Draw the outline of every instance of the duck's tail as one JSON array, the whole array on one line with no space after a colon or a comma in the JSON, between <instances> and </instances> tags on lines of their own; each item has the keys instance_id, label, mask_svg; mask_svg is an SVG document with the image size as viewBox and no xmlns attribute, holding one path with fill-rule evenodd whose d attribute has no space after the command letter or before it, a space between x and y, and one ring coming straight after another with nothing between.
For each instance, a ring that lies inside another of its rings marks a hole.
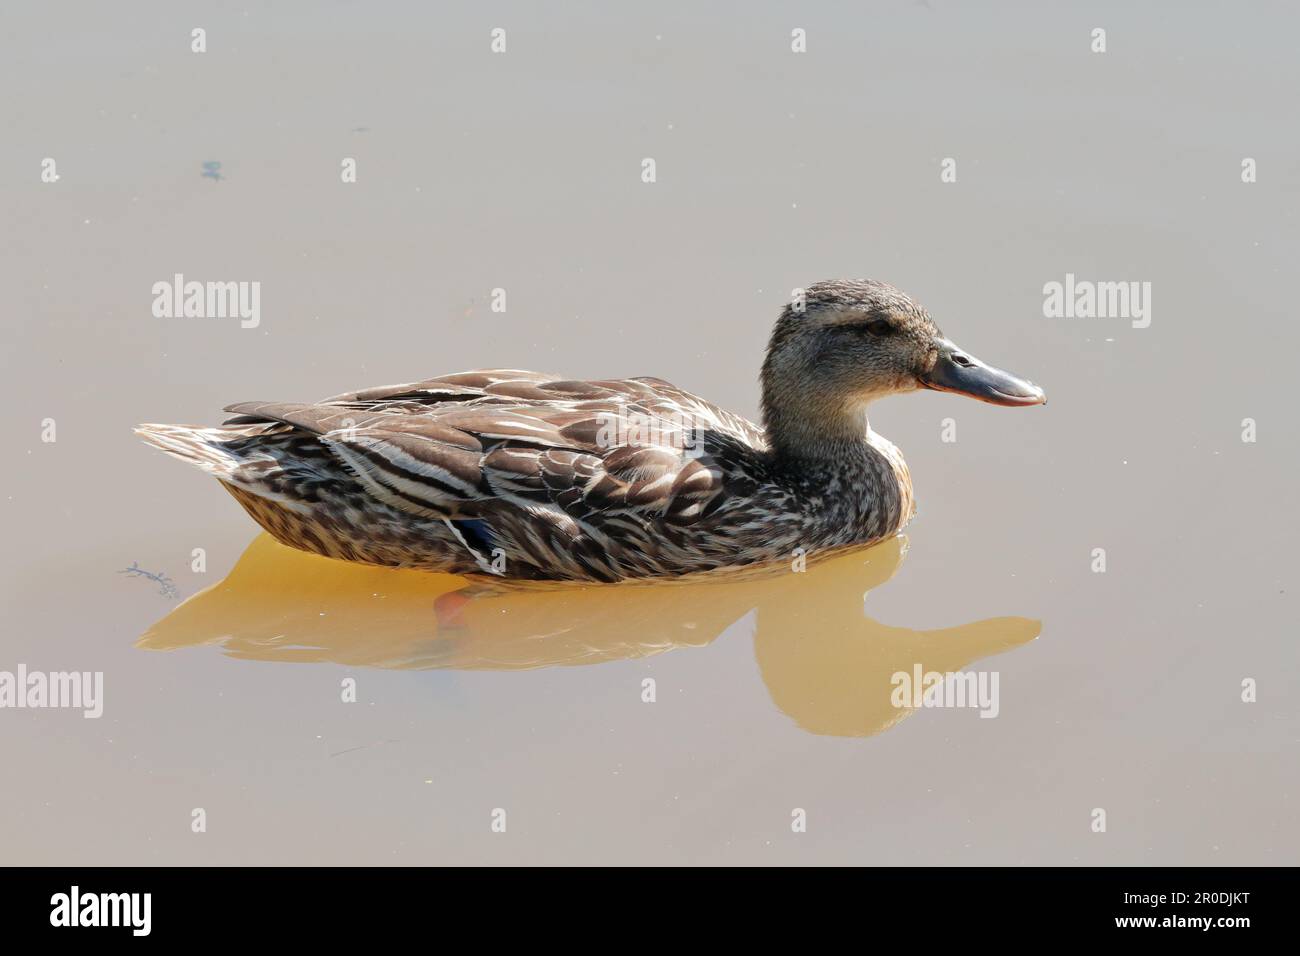
<instances>
[{"instance_id":1,"label":"duck's tail","mask_svg":"<svg viewBox=\"0 0 1300 956\"><path fill-rule=\"evenodd\" d=\"M403 513L363 493L355 478L317 436L278 422L263 422L211 427L143 423L134 429L145 442L216 477L254 519L282 544L329 557L384 566L415 567L440 571L480 571L475 564L466 562L464 541L447 521Z\"/></svg>"},{"instance_id":2,"label":"duck's tail","mask_svg":"<svg viewBox=\"0 0 1300 956\"><path fill-rule=\"evenodd\" d=\"M232 440L248 437L248 428L223 428L147 423L136 426L134 430L145 442L180 460L195 466L216 478L228 481L245 458L230 446Z\"/></svg>"}]
</instances>

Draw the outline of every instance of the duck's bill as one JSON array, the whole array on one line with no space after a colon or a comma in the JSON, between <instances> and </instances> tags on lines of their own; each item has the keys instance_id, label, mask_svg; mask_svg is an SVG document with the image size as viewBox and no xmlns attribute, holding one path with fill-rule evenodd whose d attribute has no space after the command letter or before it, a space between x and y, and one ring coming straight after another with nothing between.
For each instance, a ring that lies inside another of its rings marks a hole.
<instances>
[{"instance_id":1,"label":"duck's bill","mask_svg":"<svg viewBox=\"0 0 1300 956\"><path fill-rule=\"evenodd\" d=\"M960 394L990 403L1005 406L1028 406L1046 403L1045 391L1031 382L980 361L946 340L940 340L938 358L934 367L920 377L921 384L928 388Z\"/></svg>"}]
</instances>

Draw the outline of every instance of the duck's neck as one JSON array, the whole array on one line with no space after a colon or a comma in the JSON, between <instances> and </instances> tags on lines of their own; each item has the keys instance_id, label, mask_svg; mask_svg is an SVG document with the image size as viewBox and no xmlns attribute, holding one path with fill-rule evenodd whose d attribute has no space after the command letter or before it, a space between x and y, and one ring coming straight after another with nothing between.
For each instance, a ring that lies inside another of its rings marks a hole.
<instances>
[{"instance_id":1,"label":"duck's neck","mask_svg":"<svg viewBox=\"0 0 1300 956\"><path fill-rule=\"evenodd\" d=\"M867 451L869 426L865 404L842 406L819 400L816 396L799 395L792 399L787 395L777 402L765 393L763 403L763 421L768 442L776 458L797 462L854 463Z\"/></svg>"}]
</instances>

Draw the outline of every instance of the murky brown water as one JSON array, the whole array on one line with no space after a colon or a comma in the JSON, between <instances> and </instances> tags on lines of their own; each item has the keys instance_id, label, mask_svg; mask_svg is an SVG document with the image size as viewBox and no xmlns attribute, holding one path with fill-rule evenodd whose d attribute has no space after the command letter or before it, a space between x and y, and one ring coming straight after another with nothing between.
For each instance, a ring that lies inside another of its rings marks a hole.
<instances>
[{"instance_id":1,"label":"murky brown water","mask_svg":"<svg viewBox=\"0 0 1300 956\"><path fill-rule=\"evenodd\" d=\"M1295 563L1294 297L1300 133L1285 117L1300 70L1289 48L1299 18L1283 6L1181 5L1178 17L1116 5L1071 12L1025 3L987 13L936 0L848 12L837 5L791 13L773 5L455 9L138 4L130 15L100 4L0 10L5 149L0 150L4 489L0 669L103 671L105 713L0 708L0 860L19 863L1291 863L1298 860ZM655 374L755 417L757 372L770 323L792 288L839 275L884 277L917 296L958 343L1047 387L1047 408L1009 411L930 393L880 403L871 424L906 452L921 507L907 540L767 577L662 586L493 590L452 578L338 565L269 543L215 482L137 443L129 428L139 421L214 422L233 400L302 399L479 366L539 368L582 378ZM152 285L179 272L194 280L261 281L261 320L154 318ZM1043 317L1043 286L1070 273L1087 280L1151 282L1151 321ZM998 710L895 706L893 676L915 667L998 675ZM133 565L171 579L184 603L123 570ZM1107 28L1108 53L1089 53L1089 31ZM488 52L493 26L507 28L507 53ZM790 53L791 28L808 30L808 53ZM193 27L208 29L208 53L189 52ZM1241 183L1242 157L1257 159L1259 182ZM957 159L957 182L939 182L944 157ZM357 159L357 183L339 182L345 157ZM640 182L643 158L656 159L658 182ZM508 290L506 313L489 309L493 288Z\"/></svg>"}]
</instances>

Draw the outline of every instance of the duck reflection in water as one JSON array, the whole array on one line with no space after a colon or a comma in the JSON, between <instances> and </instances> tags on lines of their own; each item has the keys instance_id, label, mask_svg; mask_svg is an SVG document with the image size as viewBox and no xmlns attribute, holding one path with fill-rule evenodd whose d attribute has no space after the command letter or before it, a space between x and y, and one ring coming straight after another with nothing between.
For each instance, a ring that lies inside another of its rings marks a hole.
<instances>
[{"instance_id":1,"label":"duck reflection in water","mask_svg":"<svg viewBox=\"0 0 1300 956\"><path fill-rule=\"evenodd\" d=\"M899 536L874 546L835 553L795 573L788 564L738 575L717 573L651 583L598 584L503 584L495 580L363 566L312 555L282 546L264 534L255 539L225 580L191 597L143 635L137 646L158 650L216 644L234 658L287 662L320 662L399 669L515 670L635 659L674 650L706 646L742 618L753 613L753 644L759 669L774 704L800 727L815 734L857 737L879 734L912 713L912 706L896 706L896 673L958 672L976 660L1025 644L1039 635L1040 621L1004 616L932 631L882 625L865 614L864 597L895 574L906 552L906 538Z\"/></svg>"}]
</instances>

